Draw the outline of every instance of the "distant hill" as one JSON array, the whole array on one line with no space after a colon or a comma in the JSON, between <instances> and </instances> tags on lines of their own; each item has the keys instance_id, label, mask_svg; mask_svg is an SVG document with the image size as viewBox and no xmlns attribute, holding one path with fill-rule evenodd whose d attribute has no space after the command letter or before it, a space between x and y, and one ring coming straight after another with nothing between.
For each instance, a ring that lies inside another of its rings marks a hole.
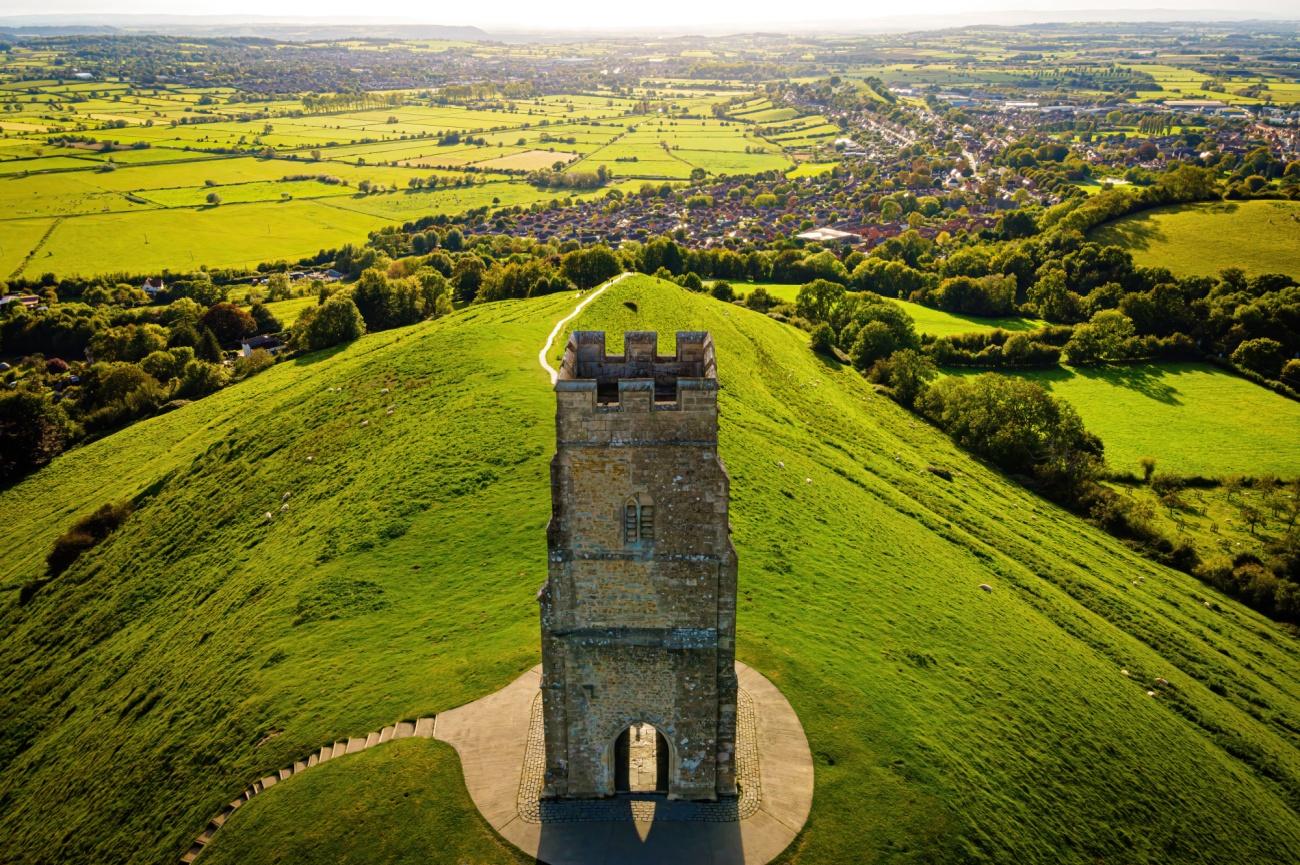
<instances>
[{"instance_id":1,"label":"distant hill","mask_svg":"<svg viewBox=\"0 0 1300 865\"><path fill-rule=\"evenodd\" d=\"M539 660L536 591L545 573L554 398L535 356L574 296L494 303L285 363L249 381L66 454L0 496L0 862L166 862L183 852L205 821L252 781L335 739L455 706L500 688ZM718 346L722 453L733 480L731 517L740 558L739 657L777 682L800 715L816 758L816 792L811 819L789 862L1278 863L1300 860L1300 646L1284 629L1181 574L1156 565L957 451L945 437L877 394L859 374L810 353L804 331L640 275L605 292L571 326L607 330L612 352L626 330L658 330L666 353L676 330L710 329ZM476 826L453 762L433 745L364 753L287 780L234 814L210 854L214 861L374 862L382 840L384 862L493 861L477 836L456 853L429 852L436 826ZM115 500L134 500L134 514L109 538L21 605L20 587L42 574L44 552L79 516ZM374 831L409 814L427 822ZM951 482L925 470L931 465L955 472Z\"/></svg>"},{"instance_id":2,"label":"distant hill","mask_svg":"<svg viewBox=\"0 0 1300 865\"><path fill-rule=\"evenodd\" d=\"M0 17L0 33L12 38L19 36L60 36L76 34L149 33L202 36L246 36L291 41L341 40L359 38L466 41L483 41L493 38L479 27L367 22L349 23L343 19L278 17L97 14Z\"/></svg>"}]
</instances>

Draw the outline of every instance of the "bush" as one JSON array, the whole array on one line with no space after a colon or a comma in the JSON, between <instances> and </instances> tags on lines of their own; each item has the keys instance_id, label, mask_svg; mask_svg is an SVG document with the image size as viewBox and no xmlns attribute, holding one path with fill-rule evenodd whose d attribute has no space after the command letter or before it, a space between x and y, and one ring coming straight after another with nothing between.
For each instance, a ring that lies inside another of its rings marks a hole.
<instances>
[{"instance_id":1,"label":"bush","mask_svg":"<svg viewBox=\"0 0 1300 865\"><path fill-rule=\"evenodd\" d=\"M215 392L225 386L229 377L227 372L222 367L199 360L192 360L186 364L175 392L176 398L195 400Z\"/></svg>"},{"instance_id":2,"label":"bush","mask_svg":"<svg viewBox=\"0 0 1300 865\"><path fill-rule=\"evenodd\" d=\"M130 503L123 502L115 504L106 504L91 514L76 521L68 531L56 539L46 559L48 574L52 577L62 574L85 552L101 542L125 522L132 510Z\"/></svg>"},{"instance_id":3,"label":"bush","mask_svg":"<svg viewBox=\"0 0 1300 865\"><path fill-rule=\"evenodd\" d=\"M820 323L812 332L812 336L809 348L818 353L831 356L835 356L835 334L832 328L826 323Z\"/></svg>"},{"instance_id":4,"label":"bush","mask_svg":"<svg viewBox=\"0 0 1300 865\"><path fill-rule=\"evenodd\" d=\"M234 365L234 377L240 380L251 377L275 365L275 358L267 351L263 349L254 349L249 356L238 358Z\"/></svg>"},{"instance_id":5,"label":"bush","mask_svg":"<svg viewBox=\"0 0 1300 865\"><path fill-rule=\"evenodd\" d=\"M720 280L712 285L709 292L712 297L724 302L730 302L734 299L735 295L733 288L728 282Z\"/></svg>"},{"instance_id":6,"label":"bush","mask_svg":"<svg viewBox=\"0 0 1300 865\"><path fill-rule=\"evenodd\" d=\"M1242 342L1233 353L1231 358L1234 363L1269 379L1278 379L1285 358L1282 344L1270 338L1258 338Z\"/></svg>"},{"instance_id":7,"label":"bush","mask_svg":"<svg viewBox=\"0 0 1300 865\"><path fill-rule=\"evenodd\" d=\"M45 368L47 373L53 375L61 375L67 372L68 368L68 364L63 360L59 358L51 358L45 362Z\"/></svg>"},{"instance_id":8,"label":"bush","mask_svg":"<svg viewBox=\"0 0 1300 865\"><path fill-rule=\"evenodd\" d=\"M774 297L764 288L760 286L753 289L745 300L746 306L750 309L761 312L766 312L780 302ZM1297 375L1300 376L1300 368L1297 368Z\"/></svg>"}]
</instances>

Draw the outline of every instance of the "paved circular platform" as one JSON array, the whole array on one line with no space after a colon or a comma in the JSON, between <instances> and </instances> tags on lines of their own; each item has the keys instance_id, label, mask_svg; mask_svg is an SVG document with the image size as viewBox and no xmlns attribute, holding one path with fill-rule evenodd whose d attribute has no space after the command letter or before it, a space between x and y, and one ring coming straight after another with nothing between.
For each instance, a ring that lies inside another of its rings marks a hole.
<instances>
[{"instance_id":1,"label":"paved circular platform","mask_svg":"<svg viewBox=\"0 0 1300 865\"><path fill-rule=\"evenodd\" d=\"M679 865L764 865L782 852L802 829L811 808L814 774L811 755L803 728L788 701L768 679L742 663L735 664L741 693L737 734L737 766L742 795L734 801L717 803L671 802L660 796L631 794L596 802L537 803L541 779L540 665L494 694L437 716L434 737L450 743L459 753L469 793L484 817L501 835L525 852L550 865L636 865L656 863Z\"/></svg>"}]
</instances>

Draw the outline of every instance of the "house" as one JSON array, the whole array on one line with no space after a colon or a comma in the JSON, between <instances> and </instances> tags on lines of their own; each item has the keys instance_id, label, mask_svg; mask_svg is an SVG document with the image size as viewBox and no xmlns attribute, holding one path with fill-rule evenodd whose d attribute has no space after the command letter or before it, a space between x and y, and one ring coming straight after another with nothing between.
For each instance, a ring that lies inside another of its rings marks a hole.
<instances>
[{"instance_id":1,"label":"house","mask_svg":"<svg viewBox=\"0 0 1300 865\"><path fill-rule=\"evenodd\" d=\"M248 358L254 350L263 349L274 356L287 348L285 343L277 338L268 336L257 336L241 341L240 355Z\"/></svg>"},{"instance_id":2,"label":"house","mask_svg":"<svg viewBox=\"0 0 1300 865\"><path fill-rule=\"evenodd\" d=\"M158 293L165 289L164 281L160 278L146 278L142 286L143 291L152 298Z\"/></svg>"},{"instance_id":3,"label":"house","mask_svg":"<svg viewBox=\"0 0 1300 865\"><path fill-rule=\"evenodd\" d=\"M7 294L0 298L0 305L7 304L13 302L19 302L28 309L36 308L40 303L41 297L34 295L29 295Z\"/></svg>"},{"instance_id":4,"label":"house","mask_svg":"<svg viewBox=\"0 0 1300 865\"><path fill-rule=\"evenodd\" d=\"M325 274L325 280L331 282L341 280L345 275L345 274L334 269L328 269Z\"/></svg>"}]
</instances>

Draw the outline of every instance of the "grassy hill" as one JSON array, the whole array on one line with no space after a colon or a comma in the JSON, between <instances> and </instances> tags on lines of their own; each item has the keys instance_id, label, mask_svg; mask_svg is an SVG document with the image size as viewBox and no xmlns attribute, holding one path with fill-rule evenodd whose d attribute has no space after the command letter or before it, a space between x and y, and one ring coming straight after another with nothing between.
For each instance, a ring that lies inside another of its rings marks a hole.
<instances>
[{"instance_id":1,"label":"grassy hill","mask_svg":"<svg viewBox=\"0 0 1300 865\"><path fill-rule=\"evenodd\" d=\"M1100 226L1090 233L1089 239L1101 243L1122 245L1130 250L1137 265L1167 267L1177 275L1215 275L1225 267L1240 267L1249 274L1284 273L1300 278L1300 202L1266 200L1193 204L1162 208L1128 216Z\"/></svg>"},{"instance_id":2,"label":"grassy hill","mask_svg":"<svg viewBox=\"0 0 1300 865\"><path fill-rule=\"evenodd\" d=\"M70 453L0 496L8 530L0 540L0 861L162 862L182 852L209 816L255 778L337 738L454 706L497 689L538 660L535 591L543 575L554 401L535 354L573 297L493 304L281 365L248 382ZM722 452L733 478L732 520L741 563L738 655L781 686L802 718L817 762L817 793L807 829L788 856L792 862L1291 862L1300 855L1300 650L1284 630L1185 576L1150 563L955 450L945 438L874 392L860 376L809 353L806 334L742 309L637 276L598 297L573 325L607 330L616 351L624 329L659 329L664 352L675 329L711 329L719 351ZM238 811L204 857L214 862L509 861L514 855L482 839L450 759L412 749L409 761L378 749L290 779ZM138 502L123 528L21 607L17 587L40 573L43 551L77 516L124 497ZM403 825L415 818L462 840L432 849ZM371 847L378 814L408 843ZM922 470L930 463L958 471L952 483ZM435 800L410 806L396 791Z\"/></svg>"}]
</instances>

